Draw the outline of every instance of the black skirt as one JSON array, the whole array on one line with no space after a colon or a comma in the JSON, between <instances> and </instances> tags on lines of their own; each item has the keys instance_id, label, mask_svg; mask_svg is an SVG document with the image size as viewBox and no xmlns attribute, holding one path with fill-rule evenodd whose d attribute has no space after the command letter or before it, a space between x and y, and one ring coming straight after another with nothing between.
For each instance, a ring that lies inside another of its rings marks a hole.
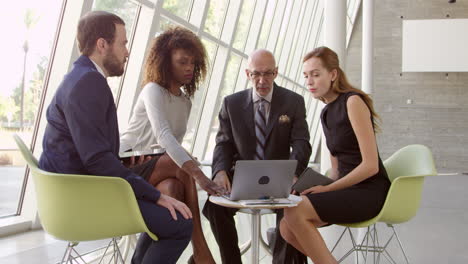
<instances>
[{"instance_id":1,"label":"black skirt","mask_svg":"<svg viewBox=\"0 0 468 264\"><path fill-rule=\"evenodd\" d=\"M151 160L144 162L143 164L137 165L129 169L132 171L132 172L142 177L147 181L148 181L151 175L158 160L161 155L154 155Z\"/></svg>"},{"instance_id":2,"label":"black skirt","mask_svg":"<svg viewBox=\"0 0 468 264\"><path fill-rule=\"evenodd\" d=\"M384 204L389 186L389 180L375 176L362 182L342 190L320 193L310 193L306 195L310 201L321 220L329 224L344 223L354 223L368 220L376 216L380 211Z\"/></svg>"}]
</instances>

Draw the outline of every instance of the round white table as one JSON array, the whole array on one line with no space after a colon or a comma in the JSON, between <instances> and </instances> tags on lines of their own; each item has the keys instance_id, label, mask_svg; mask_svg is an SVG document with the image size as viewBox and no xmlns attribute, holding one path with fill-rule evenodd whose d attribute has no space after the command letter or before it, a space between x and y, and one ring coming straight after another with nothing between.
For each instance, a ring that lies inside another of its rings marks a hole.
<instances>
[{"instance_id":1,"label":"round white table","mask_svg":"<svg viewBox=\"0 0 468 264\"><path fill-rule=\"evenodd\" d=\"M251 221L251 259L250 263L255 264L259 264L259 248L261 236L260 227L261 213L261 209L280 209L288 207L295 207L301 200L301 196L291 195L287 198L294 202L290 204L258 204L254 205L250 204L243 204L242 201L232 201L220 196L210 196L209 201L218 205L232 208L243 209L249 209L252 211L251 216L252 216Z\"/></svg>"}]
</instances>

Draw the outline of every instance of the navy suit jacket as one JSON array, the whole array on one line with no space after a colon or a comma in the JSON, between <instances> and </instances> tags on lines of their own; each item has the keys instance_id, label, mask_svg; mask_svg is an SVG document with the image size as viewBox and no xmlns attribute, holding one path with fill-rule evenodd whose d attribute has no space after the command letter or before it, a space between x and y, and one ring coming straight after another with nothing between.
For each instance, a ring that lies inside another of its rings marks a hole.
<instances>
[{"instance_id":1,"label":"navy suit jacket","mask_svg":"<svg viewBox=\"0 0 468 264\"><path fill-rule=\"evenodd\" d=\"M296 170L296 175L300 175L307 166L311 153L310 138L306 119L304 98L302 96L294 92L281 87L274 84L271 104L266 131L265 159L272 160L278 160L293 159L299 161ZM219 130L216 137L216 146L213 155L212 169L214 177L218 171L225 169L232 181L232 170L234 165L237 160L253 160L256 148L256 138L254 120L254 105L252 99L252 88L235 93L224 98L223 104L219 114Z\"/></svg>"},{"instance_id":2,"label":"navy suit jacket","mask_svg":"<svg viewBox=\"0 0 468 264\"><path fill-rule=\"evenodd\" d=\"M118 157L119 145L119 135L116 108L111 90L105 78L96 68L91 60L86 56L81 56L75 61L73 69L65 76L47 110L47 123L43 141L43 152L40 158L39 167L44 170L57 173L78 174L112 176L124 178L129 182L137 198L156 202L160 196L160 192L142 178L123 166Z\"/></svg>"}]
</instances>

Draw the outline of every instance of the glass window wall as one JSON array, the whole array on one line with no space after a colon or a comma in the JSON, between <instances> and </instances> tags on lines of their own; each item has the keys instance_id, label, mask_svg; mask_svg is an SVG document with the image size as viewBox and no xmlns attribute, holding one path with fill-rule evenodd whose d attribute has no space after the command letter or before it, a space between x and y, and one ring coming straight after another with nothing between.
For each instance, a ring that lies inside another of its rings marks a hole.
<instances>
[{"instance_id":1,"label":"glass window wall","mask_svg":"<svg viewBox=\"0 0 468 264\"><path fill-rule=\"evenodd\" d=\"M19 1L14 4L0 10L0 22L3 26L3 35L7 37L0 44L0 48L4 53L4 57L0 63L0 71L2 75L2 84L0 88L0 179L0 217L19 214L23 182L25 178L25 163L12 137L13 133L19 134L26 144L31 144L37 115L41 105L41 99L49 63L62 6L62 0L49 0L45 1Z\"/></svg>"}]
</instances>

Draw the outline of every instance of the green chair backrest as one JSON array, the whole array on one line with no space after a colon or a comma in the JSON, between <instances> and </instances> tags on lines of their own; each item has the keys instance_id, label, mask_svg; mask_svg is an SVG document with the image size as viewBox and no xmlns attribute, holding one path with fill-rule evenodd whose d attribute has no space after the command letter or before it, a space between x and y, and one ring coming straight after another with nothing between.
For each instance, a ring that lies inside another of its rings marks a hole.
<instances>
[{"instance_id":1,"label":"green chair backrest","mask_svg":"<svg viewBox=\"0 0 468 264\"><path fill-rule=\"evenodd\" d=\"M392 183L390 188L384 205L379 216L378 221L394 224L408 221L415 216L419 207L421 198L423 184L425 176L437 175L433 157L430 149L422 145L409 145L399 150L386 160L384 161L384 165L387 171L389 179Z\"/></svg>"},{"instance_id":2,"label":"green chair backrest","mask_svg":"<svg viewBox=\"0 0 468 264\"><path fill-rule=\"evenodd\" d=\"M384 161L384 165L387 171L391 184L384 204L379 214L373 218L366 221L355 223L345 223L341 225L352 227L366 227L377 222L382 222L390 224L396 224L406 222L416 215L418 209L420 204L422 189L425 176L437 175L437 173L431 151L426 146L420 145L409 145L399 150L386 160Z\"/></svg>"},{"instance_id":3,"label":"green chair backrest","mask_svg":"<svg viewBox=\"0 0 468 264\"><path fill-rule=\"evenodd\" d=\"M415 144L404 147L396 152L390 157L384 161L384 165L387 171L390 181L392 181L396 178L402 176L432 175L438 174L437 173L431 151L427 147L423 145L419 145Z\"/></svg>"},{"instance_id":4,"label":"green chair backrest","mask_svg":"<svg viewBox=\"0 0 468 264\"><path fill-rule=\"evenodd\" d=\"M37 169L38 167L38 162L29 149L18 135L14 134L13 136L15 141L19 148L20 152L21 152L23 157L27 163L31 170L32 169Z\"/></svg>"},{"instance_id":5,"label":"green chair backrest","mask_svg":"<svg viewBox=\"0 0 468 264\"><path fill-rule=\"evenodd\" d=\"M39 169L37 161L18 135L13 136L22 154L29 166L33 177L36 194L38 210L42 225L48 233L59 239L72 242L104 239L143 232L147 232L153 239L157 240L156 236L149 231L142 217L132 189L128 182L121 178L104 176L78 175L51 173Z\"/></svg>"}]
</instances>

